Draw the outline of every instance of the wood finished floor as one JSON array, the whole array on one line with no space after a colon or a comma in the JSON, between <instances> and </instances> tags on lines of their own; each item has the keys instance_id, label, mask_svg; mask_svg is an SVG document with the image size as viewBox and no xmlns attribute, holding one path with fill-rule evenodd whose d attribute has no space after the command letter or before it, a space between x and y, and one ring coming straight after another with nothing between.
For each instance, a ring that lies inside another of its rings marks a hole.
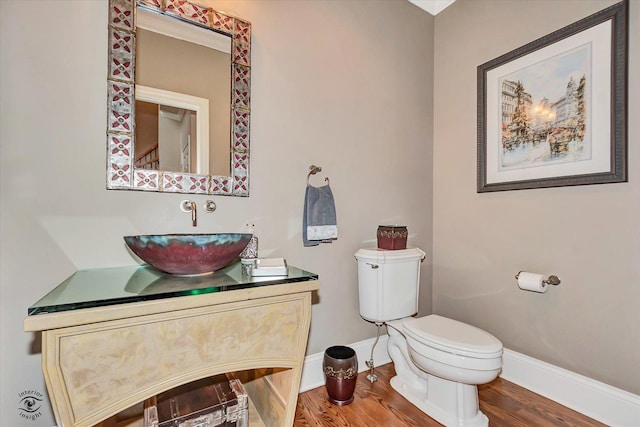
<instances>
[{"instance_id":1,"label":"wood finished floor","mask_svg":"<svg viewBox=\"0 0 640 427\"><path fill-rule=\"evenodd\" d=\"M367 372L359 373L353 404L341 407L333 405L327 401L325 388L321 387L299 394L294 427L316 426L321 427L404 427L413 426L428 427L441 425L408 402L390 386L389 381L395 373L392 363L376 368L375 372L379 380L371 384L366 378ZM489 418L490 426L547 427L569 426L573 427L592 426L606 426L598 422L530 391L499 378L491 383L479 387L480 408Z\"/></svg>"}]
</instances>

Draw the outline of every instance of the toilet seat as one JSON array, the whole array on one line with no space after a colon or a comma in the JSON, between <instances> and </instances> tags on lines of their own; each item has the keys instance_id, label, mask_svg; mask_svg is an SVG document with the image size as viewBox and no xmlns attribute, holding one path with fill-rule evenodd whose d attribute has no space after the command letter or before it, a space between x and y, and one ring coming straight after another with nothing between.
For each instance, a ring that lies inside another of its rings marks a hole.
<instances>
[{"instance_id":1,"label":"toilet seat","mask_svg":"<svg viewBox=\"0 0 640 427\"><path fill-rule=\"evenodd\" d=\"M502 357L503 345L499 340L487 332L476 327L451 319L436 315L429 315L419 318L413 318L402 323L403 330L407 337L423 345L434 349L466 358L483 359L493 359Z\"/></svg>"}]
</instances>

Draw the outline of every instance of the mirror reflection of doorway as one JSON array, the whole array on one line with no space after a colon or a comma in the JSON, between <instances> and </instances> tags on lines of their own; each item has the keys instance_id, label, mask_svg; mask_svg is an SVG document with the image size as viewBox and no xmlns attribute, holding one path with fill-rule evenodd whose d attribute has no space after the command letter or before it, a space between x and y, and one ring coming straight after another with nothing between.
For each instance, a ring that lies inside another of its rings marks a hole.
<instances>
[{"instance_id":1,"label":"mirror reflection of doorway","mask_svg":"<svg viewBox=\"0 0 640 427\"><path fill-rule=\"evenodd\" d=\"M136 101L137 114L136 119L137 136L135 146L135 164L137 168L148 169L176 171L187 173L192 173L196 171L196 163L195 159L197 139L196 124L196 112L191 110L143 101Z\"/></svg>"},{"instance_id":2,"label":"mirror reflection of doorway","mask_svg":"<svg viewBox=\"0 0 640 427\"><path fill-rule=\"evenodd\" d=\"M159 170L158 139L158 104L141 101L136 101L136 119L135 126L137 131L135 143L135 148L134 159L136 168Z\"/></svg>"},{"instance_id":3,"label":"mirror reflection of doorway","mask_svg":"<svg viewBox=\"0 0 640 427\"><path fill-rule=\"evenodd\" d=\"M209 148L209 101L205 99L145 86L137 85L135 93L135 126L134 159L136 168L150 169L198 174L209 174L210 153ZM189 161L183 165L183 158L184 146L189 143Z\"/></svg>"}]
</instances>

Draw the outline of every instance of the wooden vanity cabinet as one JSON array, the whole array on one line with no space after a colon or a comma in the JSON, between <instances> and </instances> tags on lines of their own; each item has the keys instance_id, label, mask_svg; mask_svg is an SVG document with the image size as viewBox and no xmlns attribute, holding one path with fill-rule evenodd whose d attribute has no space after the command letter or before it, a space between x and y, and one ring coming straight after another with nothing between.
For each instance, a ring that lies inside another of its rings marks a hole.
<instances>
[{"instance_id":1,"label":"wooden vanity cabinet","mask_svg":"<svg viewBox=\"0 0 640 427\"><path fill-rule=\"evenodd\" d=\"M153 283L123 300L120 288L131 294L131 282L114 284L111 301L99 295L85 299L86 287L98 286L100 281L91 281L92 273L70 278L31 308L24 324L26 331L40 331L42 335L42 367L58 427L92 426L156 394L199 379L226 372L238 372L256 413L249 417L249 426L283 427L293 425L311 317L311 295L319 286L318 276L290 266L289 276L280 278L250 278L233 268L199 280L173 277L161 286ZM112 271L102 281L127 276L125 271ZM132 270L133 277L145 267ZM145 294L150 285L156 287Z\"/></svg>"}]
</instances>

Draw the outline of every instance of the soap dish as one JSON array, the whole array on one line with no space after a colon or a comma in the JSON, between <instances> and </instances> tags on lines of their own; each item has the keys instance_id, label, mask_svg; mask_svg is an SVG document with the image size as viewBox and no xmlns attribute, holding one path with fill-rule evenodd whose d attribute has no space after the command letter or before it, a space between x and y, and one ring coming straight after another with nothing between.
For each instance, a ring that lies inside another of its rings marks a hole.
<instances>
[{"instance_id":1,"label":"soap dish","mask_svg":"<svg viewBox=\"0 0 640 427\"><path fill-rule=\"evenodd\" d=\"M284 258L265 258L263 259L258 259L254 260L254 264L251 270L251 276L288 276L288 269L286 261Z\"/></svg>"}]
</instances>

